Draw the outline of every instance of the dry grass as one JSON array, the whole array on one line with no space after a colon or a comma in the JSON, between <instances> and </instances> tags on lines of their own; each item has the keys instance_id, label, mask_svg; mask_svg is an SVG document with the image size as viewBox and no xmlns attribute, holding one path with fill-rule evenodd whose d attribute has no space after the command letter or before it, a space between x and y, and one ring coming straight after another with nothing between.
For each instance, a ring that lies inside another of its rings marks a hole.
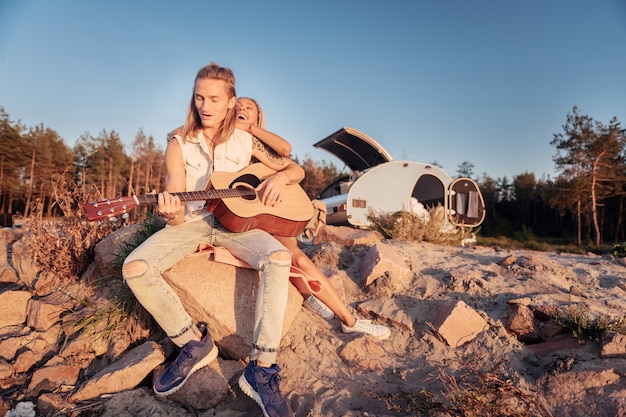
<instances>
[{"instance_id":1,"label":"dry grass","mask_svg":"<svg viewBox=\"0 0 626 417\"><path fill-rule=\"evenodd\" d=\"M458 377L447 374L445 368L440 368L438 378L444 385L446 389L445 398L446 410L450 415L468 417L496 416L519 417L537 417L545 415L534 396L516 386L512 378L507 375L505 367L501 364L493 365L489 370L481 370L476 360L466 360L461 363L463 371Z\"/></svg>"},{"instance_id":2,"label":"dry grass","mask_svg":"<svg viewBox=\"0 0 626 417\"><path fill-rule=\"evenodd\" d=\"M438 400L434 394L426 390L422 390L418 392L408 392L402 391L395 393L378 393L370 391L365 394L375 399L384 403L387 409L392 411L398 415L409 415L413 416L418 415L430 415L431 412L438 411L445 411L446 407L442 401Z\"/></svg>"},{"instance_id":3,"label":"dry grass","mask_svg":"<svg viewBox=\"0 0 626 417\"><path fill-rule=\"evenodd\" d=\"M429 218L425 219L418 215L407 211L402 211L391 214L384 213L370 209L368 213L367 218L373 229L379 231L385 238L406 241L412 241L416 242L423 241L437 244L454 246L463 244L464 240L471 236L471 228L456 228L447 223L444 215L444 211L442 207L436 207L429 210Z\"/></svg>"},{"instance_id":4,"label":"dry grass","mask_svg":"<svg viewBox=\"0 0 626 417\"><path fill-rule=\"evenodd\" d=\"M52 180L55 203L63 213L63 217L53 220L44 219L43 204L40 200L34 203L29 217L21 220L26 232L23 238L29 245L32 251L35 266L44 273L49 273L60 281L56 283L60 285L65 282L78 280L82 274L93 260L95 244L103 238L125 224L106 222L87 222L82 211L82 205L90 201L96 200L98 196L95 190L77 186L64 175L59 175Z\"/></svg>"},{"instance_id":5,"label":"dry grass","mask_svg":"<svg viewBox=\"0 0 626 417\"><path fill-rule=\"evenodd\" d=\"M94 188L78 186L64 174L53 178L54 204L60 208L63 213L62 217L51 220L44 217L43 204L38 200L32 205L30 217L21 219L25 232L23 238L32 254L34 267L39 270L40 277L45 277L48 288L61 290L76 283L93 291L83 291L80 299L75 299L78 308L65 312L63 319L63 328L66 341L80 333L92 334L96 337L103 337L110 340L115 334L137 335L136 329L146 326L146 317L145 313L123 281L121 275L121 264L130 251L163 225L153 218L149 218L143 222L144 226L136 236L136 240L121 248L117 257L119 264L117 268L113 266L112 270L118 270L119 274L96 277L92 282L82 282L83 274L94 260L96 243L116 230L141 221L146 217L146 213L139 213L134 217L121 221L111 222L107 220L99 222L87 222L82 206L86 203L103 199Z\"/></svg>"},{"instance_id":6,"label":"dry grass","mask_svg":"<svg viewBox=\"0 0 626 417\"><path fill-rule=\"evenodd\" d=\"M539 402L535 395L516 386L512 378L506 374L506 368L502 364L490 365L489 369L482 369L482 365L489 362L484 358L472 357L459 360L461 372L453 376L446 367L439 368L439 373L436 377L443 385L444 390L442 394L438 395L423 389L417 392L377 393L369 392L370 396L384 403L387 408L402 416L435 415L439 412L443 415L463 417L505 416L510 417L541 417L550 415Z\"/></svg>"}]
</instances>

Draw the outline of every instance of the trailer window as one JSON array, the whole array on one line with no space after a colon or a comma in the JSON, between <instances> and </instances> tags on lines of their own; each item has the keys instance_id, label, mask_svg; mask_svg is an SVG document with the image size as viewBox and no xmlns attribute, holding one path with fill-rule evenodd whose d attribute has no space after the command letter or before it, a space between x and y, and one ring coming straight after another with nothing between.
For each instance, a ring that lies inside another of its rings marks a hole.
<instances>
[{"instance_id":1,"label":"trailer window","mask_svg":"<svg viewBox=\"0 0 626 417\"><path fill-rule=\"evenodd\" d=\"M343 194L347 192L346 187L341 185L349 181L349 176L345 176L340 178L328 186L323 190L319 193L317 199L324 199L332 197L338 195Z\"/></svg>"},{"instance_id":2,"label":"trailer window","mask_svg":"<svg viewBox=\"0 0 626 417\"><path fill-rule=\"evenodd\" d=\"M420 176L412 192L412 197L416 198L420 202L427 208L439 205L444 205L445 193L445 188L443 183L434 175L425 174Z\"/></svg>"}]
</instances>

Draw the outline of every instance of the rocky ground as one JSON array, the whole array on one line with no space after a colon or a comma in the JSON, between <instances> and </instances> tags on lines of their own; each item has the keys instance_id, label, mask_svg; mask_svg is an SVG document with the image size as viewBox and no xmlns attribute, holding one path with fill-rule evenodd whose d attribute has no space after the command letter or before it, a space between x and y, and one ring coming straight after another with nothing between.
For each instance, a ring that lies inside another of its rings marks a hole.
<instances>
[{"instance_id":1,"label":"rocky ground","mask_svg":"<svg viewBox=\"0 0 626 417\"><path fill-rule=\"evenodd\" d=\"M541 416L626 416L626 337L608 332L598 341L580 340L550 319L557 308L582 310L591 319L602 317L626 317L626 267L623 260L609 256L560 254L481 247L453 247L375 239L362 241L353 239L353 232L327 226L325 237L304 248L309 255L333 280L353 311L390 326L393 334L386 340L341 333L338 319L327 321L304 309L297 314L284 339L278 360L283 370L281 388L298 417L319 416L516 415ZM231 387L224 400L211 408L199 409L183 405L174 398L156 399L150 388L151 377L144 378L135 387L75 404L61 415L84 416L222 416L227 417L262 416L262 412L235 384L243 365L220 357L214 369L221 368ZM39 416L43 415L37 400L4 385L2 395L7 415L17 416L16 404L32 401ZM0 377L16 379L19 348L13 357L5 353L0 365ZM195 395L203 396L201 382L213 372L206 367L196 379ZM79 386L80 378L75 386L52 386L40 391L62 394ZM23 372L24 388L37 367ZM372 257L372 247L379 256L373 263L364 259ZM2 348L9 336L2 336L0 355L9 350ZM461 339L454 337L467 329ZM498 415L495 410L509 410Z\"/></svg>"}]
</instances>

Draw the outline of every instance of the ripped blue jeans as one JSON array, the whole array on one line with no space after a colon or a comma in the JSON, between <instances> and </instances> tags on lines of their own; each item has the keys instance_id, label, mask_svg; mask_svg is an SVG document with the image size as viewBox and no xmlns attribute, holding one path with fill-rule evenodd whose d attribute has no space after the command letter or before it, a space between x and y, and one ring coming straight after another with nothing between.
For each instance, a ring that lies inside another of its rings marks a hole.
<instances>
[{"instance_id":1,"label":"ripped blue jeans","mask_svg":"<svg viewBox=\"0 0 626 417\"><path fill-rule=\"evenodd\" d=\"M176 345L182 346L196 337L197 327L185 309L176 293L162 277L162 273L174 265L185 256L196 251L199 243L209 243L215 246L228 248L233 254L261 272L261 280L256 302L253 343L250 359L268 363L276 363L276 358L281 339L283 322L286 308L291 260L283 256L280 260L270 259L271 255L281 251L288 252L286 248L269 234L259 229L241 233L230 232L214 220L212 214L206 213L180 225L174 226L167 226L151 236L131 253L124 261L123 270L124 280L142 305L151 315Z\"/></svg>"}]
</instances>

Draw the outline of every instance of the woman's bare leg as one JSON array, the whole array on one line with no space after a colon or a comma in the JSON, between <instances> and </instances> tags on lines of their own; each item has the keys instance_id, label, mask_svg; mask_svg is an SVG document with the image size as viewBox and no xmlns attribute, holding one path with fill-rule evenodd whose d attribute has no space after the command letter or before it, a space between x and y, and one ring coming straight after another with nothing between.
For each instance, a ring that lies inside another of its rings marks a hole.
<instances>
[{"instance_id":1,"label":"woman's bare leg","mask_svg":"<svg viewBox=\"0 0 626 417\"><path fill-rule=\"evenodd\" d=\"M330 281L302 250L298 247L296 237L285 237L275 236L292 254L292 264L300 269L310 277L319 281L321 285L321 289L319 293L315 294L315 297L328 306L339 319L346 325L350 327L354 326L356 319L354 315L350 312Z\"/></svg>"}]
</instances>

